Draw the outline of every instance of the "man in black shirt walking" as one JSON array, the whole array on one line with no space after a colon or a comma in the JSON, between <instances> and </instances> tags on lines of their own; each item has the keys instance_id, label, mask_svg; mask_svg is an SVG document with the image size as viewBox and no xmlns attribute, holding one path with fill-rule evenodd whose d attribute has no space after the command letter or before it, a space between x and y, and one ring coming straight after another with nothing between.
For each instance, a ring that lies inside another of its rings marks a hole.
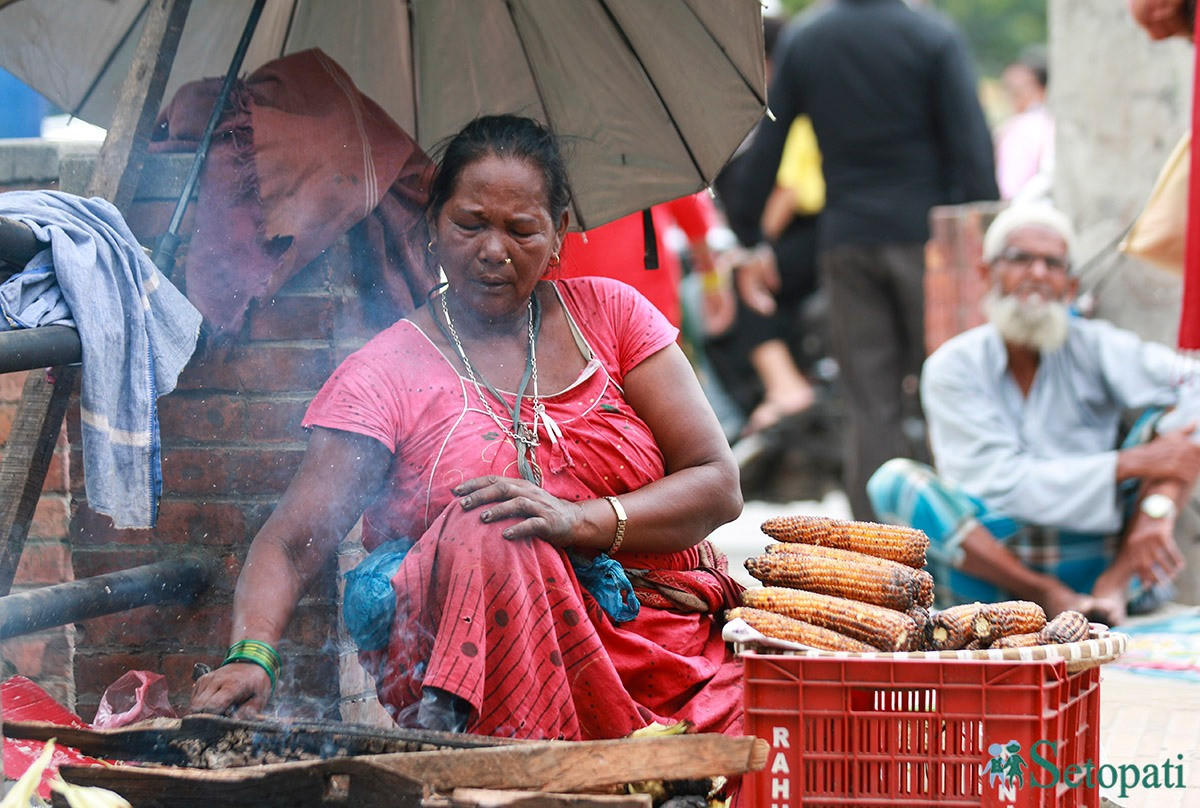
<instances>
[{"instance_id":1,"label":"man in black shirt walking","mask_svg":"<svg viewBox=\"0 0 1200 808\"><path fill-rule=\"evenodd\" d=\"M948 23L931 13L914 11L901 0L837 0L781 36L767 98L775 121L764 121L747 157L748 197L754 210L760 212L772 188L791 120L802 113L810 116L823 157L827 202L818 224L819 266L829 298L833 348L845 388L850 415L845 483L855 519L873 519L864 484L877 467L893 456L925 457L924 439L913 441L903 428L924 354L924 245L929 235L928 216L931 206L997 198L991 138L976 93L975 80L964 41Z\"/></svg>"}]
</instances>

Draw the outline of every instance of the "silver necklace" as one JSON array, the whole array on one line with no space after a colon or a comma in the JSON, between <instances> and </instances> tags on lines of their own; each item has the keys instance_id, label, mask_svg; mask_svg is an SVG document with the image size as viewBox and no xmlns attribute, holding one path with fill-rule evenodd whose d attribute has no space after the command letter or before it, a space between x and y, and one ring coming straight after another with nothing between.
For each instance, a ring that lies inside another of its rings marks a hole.
<instances>
[{"instance_id":1,"label":"silver necklace","mask_svg":"<svg viewBox=\"0 0 1200 808\"><path fill-rule=\"evenodd\" d=\"M525 375L518 391L512 417L512 428L508 427L494 410L484 393L480 381L498 401L503 399L491 384L475 370L463 347L449 311L447 299L448 286L440 293L440 302L450 339L487 414L505 436L512 440L517 450L517 461L518 471L522 477L536 484L541 484L541 472L533 456L533 450L540 445L537 429L539 416L547 421L547 430L553 442L557 442L551 429L537 390L536 331L540 324L532 295L528 302L528 351ZM525 388L531 376L534 383L533 402L534 418L528 427L520 422L520 409Z\"/></svg>"}]
</instances>

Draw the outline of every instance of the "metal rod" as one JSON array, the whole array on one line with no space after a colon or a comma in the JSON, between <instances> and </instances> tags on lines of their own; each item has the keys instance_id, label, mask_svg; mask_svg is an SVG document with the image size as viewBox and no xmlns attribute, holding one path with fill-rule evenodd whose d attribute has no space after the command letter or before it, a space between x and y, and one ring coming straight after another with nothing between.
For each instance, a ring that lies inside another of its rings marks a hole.
<instances>
[{"instance_id":1,"label":"metal rod","mask_svg":"<svg viewBox=\"0 0 1200 808\"><path fill-rule=\"evenodd\" d=\"M0 332L0 373L5 373L74 364L82 360L82 349L78 333L74 328L63 325L50 325L28 329L18 329Z\"/></svg>"},{"instance_id":2,"label":"metal rod","mask_svg":"<svg viewBox=\"0 0 1200 808\"><path fill-rule=\"evenodd\" d=\"M264 7L266 0L255 0L216 101L200 140L191 166L183 184L183 188L166 232L161 237L152 259L158 269L169 278L172 274L177 250L181 242L178 232L185 212L212 140L213 134L235 82Z\"/></svg>"},{"instance_id":3,"label":"metal rod","mask_svg":"<svg viewBox=\"0 0 1200 808\"><path fill-rule=\"evenodd\" d=\"M0 262L11 264L16 266L18 270L23 269L26 265L37 253L46 248L45 244L38 240L29 226L23 223L0 215Z\"/></svg>"},{"instance_id":4,"label":"metal rod","mask_svg":"<svg viewBox=\"0 0 1200 808\"><path fill-rule=\"evenodd\" d=\"M57 585L44 587L0 598L0 639L24 635L44 629L149 605L165 603L190 603L208 587L212 574L210 565L197 557L184 557Z\"/></svg>"}]
</instances>

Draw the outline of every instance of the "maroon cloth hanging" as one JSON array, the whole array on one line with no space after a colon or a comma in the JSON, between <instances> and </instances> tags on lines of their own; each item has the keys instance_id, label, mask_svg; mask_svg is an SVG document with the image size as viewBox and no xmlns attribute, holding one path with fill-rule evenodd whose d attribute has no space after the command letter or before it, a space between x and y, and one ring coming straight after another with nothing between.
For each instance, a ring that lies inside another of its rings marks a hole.
<instances>
[{"instance_id":1,"label":"maroon cloth hanging","mask_svg":"<svg viewBox=\"0 0 1200 808\"><path fill-rule=\"evenodd\" d=\"M426 239L423 212L432 164L416 142L373 101L360 93L344 70L321 51L314 48L270 62L236 84L215 135L201 175L194 227L186 261L186 293L217 334L237 334L252 303L272 296L290 278L348 231L359 285L387 310L386 321L410 311L431 285L421 255ZM194 150L216 98L222 80L207 79L183 85L160 115L152 151Z\"/></svg>"}]
</instances>

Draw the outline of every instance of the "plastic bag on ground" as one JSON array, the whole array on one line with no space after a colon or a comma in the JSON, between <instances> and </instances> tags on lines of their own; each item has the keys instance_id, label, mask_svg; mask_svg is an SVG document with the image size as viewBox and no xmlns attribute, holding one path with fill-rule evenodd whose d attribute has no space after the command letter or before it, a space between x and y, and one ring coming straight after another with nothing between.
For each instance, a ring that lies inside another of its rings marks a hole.
<instances>
[{"instance_id":1,"label":"plastic bag on ground","mask_svg":"<svg viewBox=\"0 0 1200 808\"><path fill-rule=\"evenodd\" d=\"M169 702L169 693L164 675L149 671L135 670L127 672L106 689L99 704L92 726L99 729L113 729L156 717L177 717Z\"/></svg>"}]
</instances>

